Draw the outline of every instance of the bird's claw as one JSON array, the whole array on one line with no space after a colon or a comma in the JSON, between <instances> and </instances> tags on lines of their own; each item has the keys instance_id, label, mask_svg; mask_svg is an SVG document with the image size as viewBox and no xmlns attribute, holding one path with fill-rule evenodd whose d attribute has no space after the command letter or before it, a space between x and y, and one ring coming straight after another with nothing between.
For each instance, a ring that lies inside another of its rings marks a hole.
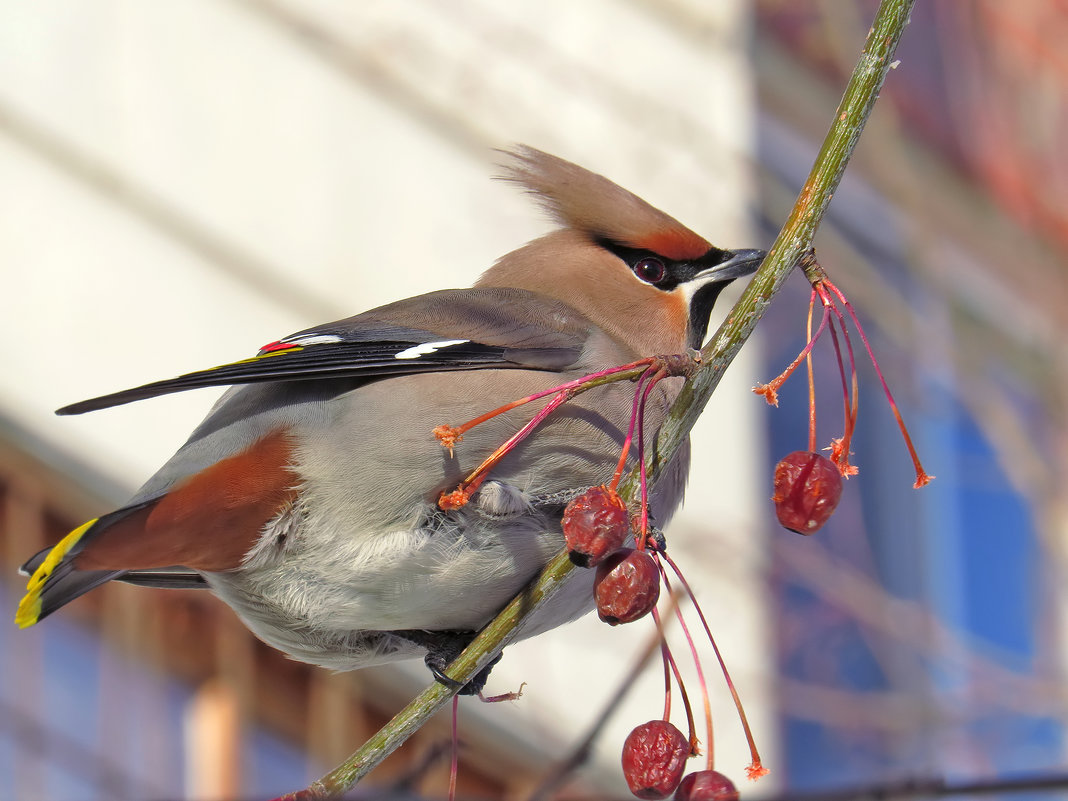
<instances>
[{"instance_id":1,"label":"bird's claw","mask_svg":"<svg viewBox=\"0 0 1068 801\"><path fill-rule=\"evenodd\" d=\"M462 695L481 695L493 667L501 658L500 654L484 667L466 683L454 679L446 674L446 669L458 657L477 635L475 631L446 631L407 630L393 632L393 634L427 649L424 662L436 681Z\"/></svg>"},{"instance_id":2,"label":"bird's claw","mask_svg":"<svg viewBox=\"0 0 1068 801\"><path fill-rule=\"evenodd\" d=\"M501 658L502 654L499 654L470 680L465 683L452 678L444 672L445 667L453 660L443 660L441 655L429 651L423 661L432 674L435 680L460 695L476 695L482 698L484 689L492 669Z\"/></svg>"}]
</instances>

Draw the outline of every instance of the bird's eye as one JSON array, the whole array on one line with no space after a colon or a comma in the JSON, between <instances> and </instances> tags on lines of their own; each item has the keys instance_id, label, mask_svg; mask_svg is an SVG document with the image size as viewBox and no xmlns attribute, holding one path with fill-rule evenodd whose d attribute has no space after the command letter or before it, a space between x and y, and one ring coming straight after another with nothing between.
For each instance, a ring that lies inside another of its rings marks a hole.
<instances>
[{"instance_id":1,"label":"bird's eye","mask_svg":"<svg viewBox=\"0 0 1068 801\"><path fill-rule=\"evenodd\" d=\"M654 284L662 280L666 274L666 268L663 262L658 258L643 258L634 265L633 270L636 276L643 281Z\"/></svg>"}]
</instances>

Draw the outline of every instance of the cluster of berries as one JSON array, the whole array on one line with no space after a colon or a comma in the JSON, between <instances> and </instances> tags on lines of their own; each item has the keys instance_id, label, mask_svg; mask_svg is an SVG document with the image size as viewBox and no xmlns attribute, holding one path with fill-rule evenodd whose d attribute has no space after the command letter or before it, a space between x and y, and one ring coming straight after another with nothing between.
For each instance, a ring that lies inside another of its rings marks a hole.
<instances>
[{"instance_id":1,"label":"cluster of berries","mask_svg":"<svg viewBox=\"0 0 1068 801\"><path fill-rule=\"evenodd\" d=\"M701 686L709 746L706 758L706 769L683 776L688 758L701 754L688 692L666 638L657 605L661 584L671 592L670 568L690 599L715 652L739 714L750 747L752 760L746 771L752 780L765 775L742 705L697 599L677 564L667 554L662 537L654 536L649 526L648 490L644 452L644 406L655 384L664 377L681 372L679 362L654 361L637 380L630 425L613 478L608 485L593 487L573 500L565 510L561 525L571 561L582 567L595 568L594 598L600 619L612 625L629 623L651 614L660 633L660 648L664 667L665 699L663 716L636 727L625 740L622 755L623 773L630 789L640 799L662 799L674 792L677 801L727 801L738 798L738 791L728 778L713 768L711 705L698 651L685 620L676 604L672 608L686 638ZM633 515L617 492L632 441L637 442L639 512ZM672 678L681 695L689 730L688 737L671 722ZM633 539L633 549L625 544Z\"/></svg>"},{"instance_id":2,"label":"cluster of berries","mask_svg":"<svg viewBox=\"0 0 1068 801\"><path fill-rule=\"evenodd\" d=\"M775 466L773 501L779 522L788 529L809 536L823 526L836 509L842 493L842 479L857 474L858 468L850 462L850 446L858 415L858 384L853 345L840 304L848 312L870 358L901 432L916 472L915 489L924 486L934 478L923 469L913 443L854 309L843 293L829 280L810 252L800 263L812 285L806 329L807 344L784 372L770 382L754 387L752 391L763 396L771 406L778 406L777 391L802 362L806 363L809 385L809 433L808 450L791 452ZM844 409L844 428L842 436L831 440L829 458L817 452L815 386L812 362L812 348L827 329L831 336L841 379ZM812 333L813 311L817 297L823 308L822 318L816 333ZM845 342L850 376L847 381L839 334Z\"/></svg>"},{"instance_id":3,"label":"cluster of berries","mask_svg":"<svg viewBox=\"0 0 1068 801\"><path fill-rule=\"evenodd\" d=\"M633 516L614 488L598 485L571 501L563 516L563 531L571 560L581 567L596 568L594 595L599 618L610 625L633 622L651 613L663 633L657 609L661 582L670 587L663 562L667 562L677 573L678 567L668 559L663 545L641 528L642 515ZM737 789L728 777L712 768L712 754L709 748L707 768L684 776L687 760L700 754L690 704L676 664L665 639L660 640L666 675L665 711L663 717L637 726L626 738L621 755L624 778L634 795L643 799L664 799L674 791L676 801L731 801L740 798ZM690 729L689 737L670 721L671 676L679 685ZM753 747L753 763L748 767L751 779L767 773ZM707 715L709 708L703 674L697 661ZM746 720L739 704L743 725L753 745ZM688 631L684 628L696 661L697 655ZM624 546L633 535L636 548ZM678 572L688 592L689 586Z\"/></svg>"},{"instance_id":4,"label":"cluster of berries","mask_svg":"<svg viewBox=\"0 0 1068 801\"><path fill-rule=\"evenodd\" d=\"M750 747L752 761L745 770L751 780L765 775L744 710L704 615L678 565L667 555L663 540L650 531L643 423L646 403L654 386L666 376L689 376L697 364L688 356L659 356L592 374L506 405L457 427L439 426L434 433L450 452L469 428L522 404L552 396L544 408L452 490L441 495L438 502L442 509L456 509L466 504L493 466L561 405L579 393L608 382L630 379L636 382L630 425L613 478L608 484L591 488L572 500L564 511L562 527L571 560L580 567L595 568L594 597L600 619L611 625L629 623L651 614L659 631L665 678L665 701L663 717L637 726L625 740L622 757L623 773L632 792L641 799L664 799L674 792L676 801L728 801L739 798L735 785L713 767L711 706L696 645L677 605L671 606L689 646L701 686L709 744L705 769L683 776L688 758L701 755L690 702L680 672L666 640L657 607L662 585L670 592L674 575L690 599L716 655ZM801 264L813 285L805 349L777 379L753 389L777 406L777 390L803 361L807 361L809 384L809 450L790 453L775 466L773 500L779 521L787 528L807 536L822 527L834 511L842 494L842 479L857 474L857 467L850 463L850 444L857 420L858 383L852 343L840 305L848 311L871 358L915 466L917 489L933 478L925 472L853 308L838 288L831 284L811 253ZM815 386L811 361L811 349L824 331L830 330L842 382L845 412L844 434L831 442L829 459L816 451ZM617 491L632 444L636 442L640 508L634 516ZM689 730L688 736L670 722L673 679L682 699ZM812 335L812 315L816 297L823 303L823 317L817 332ZM846 374L839 333L847 346L850 378Z\"/></svg>"},{"instance_id":5,"label":"cluster of berries","mask_svg":"<svg viewBox=\"0 0 1068 801\"><path fill-rule=\"evenodd\" d=\"M637 798L665 798L675 791L675 799L737 799L738 793L729 779L713 769L712 749L708 748L707 769L682 777L688 758L701 754L691 705L678 667L667 643L657 608L661 585L671 591L670 568L693 603L712 645L738 710L751 750L752 762L747 769L750 778L758 778L768 771L762 766L741 704L700 607L676 563L667 555L662 539L650 533L644 423L646 402L657 383L668 376L688 376L697 365L692 356L658 356L593 374L511 403L458 426L440 426L433 431L443 445L451 450L469 429L501 413L540 398L550 397L545 407L451 491L442 493L437 505L443 509L455 509L467 503L494 465L559 407L580 392L608 382L630 379L636 382L630 422L613 477L608 484L591 488L569 502L561 522L570 558L577 566L596 569L594 596L599 618L612 626L632 622L651 614L660 632L665 675L665 706L662 718L641 725L626 739L623 755L624 776ZM627 465L632 444L637 446L640 509L634 516L617 490ZM712 736L711 706L697 649L677 605L673 605L695 662L703 696L709 744ZM689 727L688 737L670 722L672 677L682 699Z\"/></svg>"}]
</instances>

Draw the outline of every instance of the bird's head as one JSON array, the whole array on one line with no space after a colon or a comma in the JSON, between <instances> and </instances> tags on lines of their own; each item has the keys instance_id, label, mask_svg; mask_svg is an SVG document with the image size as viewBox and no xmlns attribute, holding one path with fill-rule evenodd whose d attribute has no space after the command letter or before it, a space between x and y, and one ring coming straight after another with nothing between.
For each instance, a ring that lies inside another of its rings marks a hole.
<instances>
[{"instance_id":1,"label":"bird's head","mask_svg":"<svg viewBox=\"0 0 1068 801\"><path fill-rule=\"evenodd\" d=\"M720 250L673 218L605 178L564 160L524 145L509 153L505 179L519 183L535 196L562 227L499 259L479 280L476 286L515 287L547 294L578 309L597 325L634 350L636 356L679 352L688 347L700 347L707 330L710 312L722 289L734 279L754 272L765 255L762 250Z\"/></svg>"}]
</instances>

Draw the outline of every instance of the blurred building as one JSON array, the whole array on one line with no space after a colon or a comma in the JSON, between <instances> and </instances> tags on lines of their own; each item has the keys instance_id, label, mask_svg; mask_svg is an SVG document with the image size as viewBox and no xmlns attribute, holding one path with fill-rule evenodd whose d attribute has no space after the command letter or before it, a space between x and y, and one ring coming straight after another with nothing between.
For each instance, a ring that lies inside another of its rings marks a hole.
<instances>
[{"instance_id":1,"label":"blurred building","mask_svg":"<svg viewBox=\"0 0 1068 801\"><path fill-rule=\"evenodd\" d=\"M855 448L861 471L819 545L773 538L771 581L777 592L780 718L790 786L813 788L924 776L981 778L1058 770L1064 761L1063 617L1068 461L1068 260L1068 186L1061 144L1068 133L1068 73L1058 43L1068 24L1068 10L1056 3L917 3L877 109L817 243L824 260L876 328L873 342L936 483L916 494L908 486L909 465L873 374L862 375L861 421ZM801 177L877 4L761 1L756 6L758 36L754 53L759 89L763 208L774 228ZM803 385L769 419L772 443L781 454L804 428ZM795 318L793 339L774 312L762 340L775 365L796 353L802 323ZM842 414L834 392L827 392L824 420ZM807 291L798 283L796 297L778 300L797 309ZM826 358L825 386L836 382L834 359Z\"/></svg>"},{"instance_id":2,"label":"blurred building","mask_svg":"<svg viewBox=\"0 0 1068 801\"><path fill-rule=\"evenodd\" d=\"M288 332L430 289L469 284L494 258L546 230L539 212L512 187L494 181L494 149L523 141L597 169L725 246L768 245L803 181L874 12L874 3L603 0L588 2L330 2L254 0L95 4L0 1L0 499L4 594L12 611L22 588L11 570L36 549L125 499L183 440L217 395L203 390L76 418L53 418L51 410L71 401L241 357ZM920 5L868 131L816 243L823 263L856 304L935 483L918 494L876 377L864 366L856 455L860 470L828 530L805 540L780 530L769 516L770 466L785 452L805 447L806 391L800 374L785 386L779 410L765 409L747 388L776 374L800 350L808 288L795 276L724 383L695 434L695 467L686 508L669 529L672 549L700 593L773 775L754 791L869 783L915 775L978 775L1045 770L1064 761L1063 564L1067 294L1065 271L1065 73L1056 43L1068 13L1050 3ZM302 786L348 754L427 682L420 664L336 675L288 661L249 636L226 607L207 595L106 586L27 632L0 628L0 796L22 798L266 797ZM576 740L620 681L649 631L583 621L508 650L491 683L493 693L529 683L519 703L461 706L461 791L473 797L523 799ZM615 766L624 733L660 712L660 677L650 670L615 715L594 756L562 798L624 794ZM367 780L377 788L441 797L447 780L447 719L428 727ZM748 755L725 691L713 676L718 766L740 782ZM841 405L833 354L818 349L821 442L838 435Z\"/></svg>"}]
</instances>

